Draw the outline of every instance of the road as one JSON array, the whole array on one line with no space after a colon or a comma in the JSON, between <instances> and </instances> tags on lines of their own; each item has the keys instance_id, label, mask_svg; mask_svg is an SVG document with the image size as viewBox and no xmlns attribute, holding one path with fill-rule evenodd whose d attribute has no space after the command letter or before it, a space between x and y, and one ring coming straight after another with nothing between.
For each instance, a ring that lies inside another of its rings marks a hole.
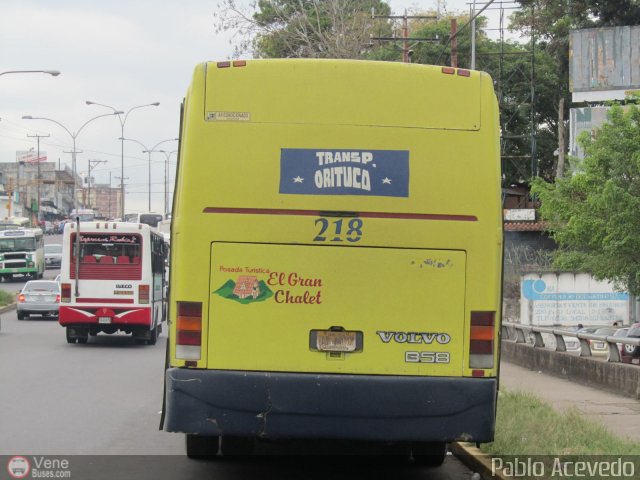
<instances>
[{"instance_id":1,"label":"road","mask_svg":"<svg viewBox=\"0 0 640 480\"><path fill-rule=\"evenodd\" d=\"M70 460L71 478L111 479L144 478L154 479L207 478L225 479L248 478L339 478L462 479L471 478L472 473L453 456L448 456L442 468L430 469L373 459L357 461L347 457L327 457L295 458L278 456L270 459L260 456L251 459L204 462L188 460L184 455L184 436L157 430L161 411L166 333L162 334L155 346L137 345L126 335L100 335L91 338L86 345L67 344L63 328L55 321L36 318L18 321L15 310L1 315L0 349L0 455L45 455ZM7 478L5 466L9 457L0 459L0 479ZM20 288L24 282L14 281L0 286ZM286 455L286 447L275 446L271 452ZM60 243L60 237L53 236L46 239L46 243ZM46 278L55 278L59 270L46 271Z\"/></svg>"}]
</instances>

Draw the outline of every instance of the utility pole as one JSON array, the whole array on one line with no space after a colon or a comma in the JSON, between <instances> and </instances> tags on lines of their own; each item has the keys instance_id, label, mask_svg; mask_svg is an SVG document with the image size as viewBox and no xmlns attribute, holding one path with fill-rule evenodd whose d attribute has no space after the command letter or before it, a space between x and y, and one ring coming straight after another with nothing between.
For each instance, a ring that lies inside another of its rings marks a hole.
<instances>
[{"instance_id":1,"label":"utility pole","mask_svg":"<svg viewBox=\"0 0 640 480\"><path fill-rule=\"evenodd\" d=\"M112 173L110 170L109 175L109 186L108 209L108 219L111 219L111 203L112 191L111 187L112 183Z\"/></svg>"},{"instance_id":2,"label":"utility pole","mask_svg":"<svg viewBox=\"0 0 640 480\"><path fill-rule=\"evenodd\" d=\"M403 44L402 50L403 52L403 63L410 63L410 57L412 52L410 49L409 41L418 42L424 41L425 42L436 42L440 39L436 36L435 38L430 38L408 37L408 19L438 19L438 16L434 15L426 16L410 16L405 12L403 16L385 15L376 15L374 10L372 7L372 19L378 18L391 19L402 19L402 29L401 27L402 37L376 37L370 36L370 40L387 41L395 41L402 40Z\"/></svg>"},{"instance_id":3,"label":"utility pole","mask_svg":"<svg viewBox=\"0 0 640 480\"><path fill-rule=\"evenodd\" d=\"M14 189L13 182L13 178L9 178L8 180L7 187L7 194L8 200L7 205L8 217L12 217L12 211L13 193Z\"/></svg>"},{"instance_id":4,"label":"utility pole","mask_svg":"<svg viewBox=\"0 0 640 480\"><path fill-rule=\"evenodd\" d=\"M476 67L476 27L475 14L476 0L474 0L471 6L471 10L470 17L472 19L471 28L471 62L470 69L475 71Z\"/></svg>"},{"instance_id":5,"label":"utility pole","mask_svg":"<svg viewBox=\"0 0 640 480\"><path fill-rule=\"evenodd\" d=\"M556 178L560 178L564 176L565 164L565 137L564 114L564 97L562 97L559 102L558 117L558 159L556 173Z\"/></svg>"},{"instance_id":6,"label":"utility pole","mask_svg":"<svg viewBox=\"0 0 640 480\"><path fill-rule=\"evenodd\" d=\"M125 222L125 216L123 208L123 202L125 191L125 185L124 180L128 180L129 178L130 177L126 177L116 176L115 178L120 180L121 201L120 212L121 210L122 216L121 221Z\"/></svg>"},{"instance_id":7,"label":"utility pole","mask_svg":"<svg viewBox=\"0 0 640 480\"><path fill-rule=\"evenodd\" d=\"M457 19L452 17L451 22L451 66L455 68L459 67L458 66L457 45Z\"/></svg>"},{"instance_id":8,"label":"utility pole","mask_svg":"<svg viewBox=\"0 0 640 480\"><path fill-rule=\"evenodd\" d=\"M36 135L31 135L27 134L27 137L37 139L37 155L36 159L37 165L37 216L38 224L40 224L42 216L41 215L41 186L40 157L40 138L45 138L50 137L50 134L44 135L34 134Z\"/></svg>"},{"instance_id":9,"label":"utility pole","mask_svg":"<svg viewBox=\"0 0 640 480\"><path fill-rule=\"evenodd\" d=\"M100 164L106 163L106 161L104 160L89 160L88 163L88 199L89 209L92 209L91 194L91 179L92 181L91 173L92 169L96 166Z\"/></svg>"}]
</instances>

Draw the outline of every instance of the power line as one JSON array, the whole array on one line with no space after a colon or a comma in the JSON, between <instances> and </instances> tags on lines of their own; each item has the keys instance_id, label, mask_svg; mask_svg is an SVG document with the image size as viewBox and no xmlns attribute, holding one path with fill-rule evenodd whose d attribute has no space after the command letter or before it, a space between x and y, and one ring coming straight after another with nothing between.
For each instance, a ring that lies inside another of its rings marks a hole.
<instances>
[{"instance_id":1,"label":"power line","mask_svg":"<svg viewBox=\"0 0 640 480\"><path fill-rule=\"evenodd\" d=\"M403 41L403 63L410 63L411 50L409 48L409 41L416 42L436 42L440 39L437 36L433 38L409 37L408 34L408 19L438 19L438 16L434 15L424 16L426 15L413 15L411 16L407 15L406 10L404 15L400 16L396 15L376 15L374 10L372 7L372 19L380 18L389 19L402 19L402 37L376 37L370 36L370 41L376 40L381 41Z\"/></svg>"},{"instance_id":2,"label":"power line","mask_svg":"<svg viewBox=\"0 0 640 480\"><path fill-rule=\"evenodd\" d=\"M481 9L461 27L453 34L448 37L435 63L437 66L440 62L440 60L450 42L455 38L472 22L485 10L496 0L489 0L482 9Z\"/></svg>"}]
</instances>

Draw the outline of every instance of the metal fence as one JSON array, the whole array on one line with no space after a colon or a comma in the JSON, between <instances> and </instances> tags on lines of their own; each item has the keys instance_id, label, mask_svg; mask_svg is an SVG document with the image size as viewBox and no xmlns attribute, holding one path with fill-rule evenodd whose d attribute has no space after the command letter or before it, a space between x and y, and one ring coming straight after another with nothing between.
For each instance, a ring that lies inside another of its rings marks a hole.
<instances>
[{"instance_id":1,"label":"metal fence","mask_svg":"<svg viewBox=\"0 0 640 480\"><path fill-rule=\"evenodd\" d=\"M567 352L567 350L564 337L568 337L577 338L580 343L580 357L592 357L592 351L589 341L596 341L606 343L608 347L608 361L618 363L622 361L618 345L623 345L640 346L640 338L619 337L596 335L589 333L579 332L547 327L539 327L507 322L502 322L502 336L503 340L511 340L517 343L531 343L534 348L546 348L543 336L543 334L549 334L554 336L556 344L555 351L560 352Z\"/></svg>"}]
</instances>

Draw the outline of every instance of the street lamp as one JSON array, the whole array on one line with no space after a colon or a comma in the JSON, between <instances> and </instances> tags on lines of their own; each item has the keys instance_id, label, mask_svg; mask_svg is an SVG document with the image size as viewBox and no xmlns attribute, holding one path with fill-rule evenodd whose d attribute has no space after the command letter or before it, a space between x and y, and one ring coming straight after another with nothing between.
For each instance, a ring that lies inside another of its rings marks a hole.
<instances>
[{"instance_id":1,"label":"street lamp","mask_svg":"<svg viewBox=\"0 0 640 480\"><path fill-rule=\"evenodd\" d=\"M164 154L166 159L165 163L164 194L164 214L167 215L168 213L167 206L168 208L168 186L169 172L168 174L169 166L169 162L171 154L179 152L176 150L168 152L164 150L158 150Z\"/></svg>"},{"instance_id":2,"label":"street lamp","mask_svg":"<svg viewBox=\"0 0 640 480\"><path fill-rule=\"evenodd\" d=\"M125 113L123 118L119 115L124 113L123 111L119 111L115 108L111 106L87 100L85 103L88 105L95 105L113 109L114 114L118 114L118 118L120 122L121 126L121 178L124 179L124 128L129 115L133 110L150 106L159 106L161 102L156 102L132 107ZM124 221L125 211L125 199L124 180L121 183L121 217Z\"/></svg>"},{"instance_id":3,"label":"street lamp","mask_svg":"<svg viewBox=\"0 0 640 480\"><path fill-rule=\"evenodd\" d=\"M36 117L29 115L22 116L22 119L33 120L44 120L52 122L60 126L71 136L73 144L72 157L72 174L73 178L72 191L74 209L77 209L77 203L75 187L76 187L76 154L78 153L76 149L76 138L87 125L93 121L99 118L114 115L118 115L123 112L117 111L109 114L103 114L93 117L88 120L75 132L73 132L64 125L56 120L45 117Z\"/></svg>"},{"instance_id":4,"label":"street lamp","mask_svg":"<svg viewBox=\"0 0 640 480\"><path fill-rule=\"evenodd\" d=\"M151 153L162 151L160 150L155 150L158 146L164 143L172 141L177 141L180 139L175 138L164 140L159 142L151 148L146 147L143 143L137 140L129 138L118 138L122 140L132 141L140 145L144 148L143 153L148 153L148 211L151 212Z\"/></svg>"},{"instance_id":5,"label":"street lamp","mask_svg":"<svg viewBox=\"0 0 640 480\"><path fill-rule=\"evenodd\" d=\"M58 76L62 72L55 70L17 70L15 71L10 71L0 72L0 76L3 75L7 74L20 73L43 73L48 74L54 76Z\"/></svg>"}]
</instances>

